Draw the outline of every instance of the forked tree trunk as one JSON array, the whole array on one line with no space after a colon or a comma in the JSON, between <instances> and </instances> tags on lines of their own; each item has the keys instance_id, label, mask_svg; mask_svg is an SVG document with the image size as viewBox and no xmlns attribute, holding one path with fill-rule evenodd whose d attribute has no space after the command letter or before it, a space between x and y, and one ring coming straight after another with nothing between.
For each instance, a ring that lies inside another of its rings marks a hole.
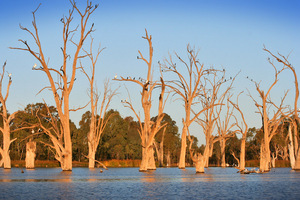
<instances>
[{"instance_id":1,"label":"forked tree trunk","mask_svg":"<svg viewBox=\"0 0 300 200\"><path fill-rule=\"evenodd\" d=\"M32 141L30 141L26 143L26 156L25 161L26 165L26 169L34 169L35 167L36 147L36 142Z\"/></svg>"},{"instance_id":2,"label":"forked tree trunk","mask_svg":"<svg viewBox=\"0 0 300 200\"><path fill-rule=\"evenodd\" d=\"M245 138L243 138L241 139L241 143L240 158L239 167L240 171L244 170L245 168L245 150L246 142Z\"/></svg>"}]
</instances>

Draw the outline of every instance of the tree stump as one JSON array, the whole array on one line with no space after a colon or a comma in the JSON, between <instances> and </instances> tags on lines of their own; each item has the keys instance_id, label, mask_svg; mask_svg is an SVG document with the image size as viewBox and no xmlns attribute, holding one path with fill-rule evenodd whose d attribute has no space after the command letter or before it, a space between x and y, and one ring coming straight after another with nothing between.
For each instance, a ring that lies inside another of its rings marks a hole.
<instances>
[{"instance_id":1,"label":"tree stump","mask_svg":"<svg viewBox=\"0 0 300 200\"><path fill-rule=\"evenodd\" d=\"M26 169L33 169L35 168L34 161L35 163L35 159L36 153L35 155L36 147L36 142L32 141L30 141L26 143L26 157L25 161L26 163Z\"/></svg>"}]
</instances>

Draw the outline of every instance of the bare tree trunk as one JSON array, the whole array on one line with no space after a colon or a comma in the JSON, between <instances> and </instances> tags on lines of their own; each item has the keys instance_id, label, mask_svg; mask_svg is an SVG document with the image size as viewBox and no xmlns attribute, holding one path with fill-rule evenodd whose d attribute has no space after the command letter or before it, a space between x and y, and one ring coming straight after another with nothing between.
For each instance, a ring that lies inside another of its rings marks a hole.
<instances>
[{"instance_id":1,"label":"bare tree trunk","mask_svg":"<svg viewBox=\"0 0 300 200\"><path fill-rule=\"evenodd\" d=\"M30 141L26 143L26 156L25 160L26 164L26 169L34 169L35 167L36 147L36 142L32 141Z\"/></svg>"},{"instance_id":2,"label":"bare tree trunk","mask_svg":"<svg viewBox=\"0 0 300 200\"><path fill-rule=\"evenodd\" d=\"M149 161L148 156L148 148L146 147L144 148L142 148L142 159L139 170L141 172L146 172L148 168L148 159Z\"/></svg>"},{"instance_id":3,"label":"bare tree trunk","mask_svg":"<svg viewBox=\"0 0 300 200\"><path fill-rule=\"evenodd\" d=\"M10 133L4 130L6 129L4 127L3 142L2 159L2 161L3 159L4 169L10 169L11 167L11 161L9 153L11 151L9 150L11 142L10 137Z\"/></svg>"},{"instance_id":4,"label":"bare tree trunk","mask_svg":"<svg viewBox=\"0 0 300 200\"><path fill-rule=\"evenodd\" d=\"M96 152L90 142L88 144L89 148L89 152L88 156L89 160L89 169L94 169L95 167L95 156Z\"/></svg>"},{"instance_id":5,"label":"bare tree trunk","mask_svg":"<svg viewBox=\"0 0 300 200\"><path fill-rule=\"evenodd\" d=\"M221 167L224 168L226 167L225 154L225 143L226 143L225 139L221 139L220 141L221 155Z\"/></svg>"},{"instance_id":6,"label":"bare tree trunk","mask_svg":"<svg viewBox=\"0 0 300 200\"><path fill-rule=\"evenodd\" d=\"M270 170L270 163L271 161L270 156L270 152L268 144L270 143L266 143L263 141L261 145L260 156L260 171L265 172L271 171Z\"/></svg>"},{"instance_id":7,"label":"bare tree trunk","mask_svg":"<svg viewBox=\"0 0 300 200\"><path fill-rule=\"evenodd\" d=\"M148 164L147 169L150 170L156 170L156 166L154 156L154 151L153 146L150 146L149 150L148 148Z\"/></svg>"},{"instance_id":8,"label":"bare tree trunk","mask_svg":"<svg viewBox=\"0 0 300 200\"><path fill-rule=\"evenodd\" d=\"M240 158L239 167L240 171L244 170L245 168L245 148L246 144L244 143L246 143L246 139L244 138L241 139L241 143Z\"/></svg>"},{"instance_id":9,"label":"bare tree trunk","mask_svg":"<svg viewBox=\"0 0 300 200\"><path fill-rule=\"evenodd\" d=\"M272 153L271 162L272 168L275 168L276 166L276 162L277 156L274 155L276 154Z\"/></svg>"},{"instance_id":10,"label":"bare tree trunk","mask_svg":"<svg viewBox=\"0 0 300 200\"><path fill-rule=\"evenodd\" d=\"M187 144L186 143L187 132L187 128L184 124L183 130L182 128L181 144L180 156L179 161L178 168L181 169L185 169L185 165L186 151Z\"/></svg>"},{"instance_id":11,"label":"bare tree trunk","mask_svg":"<svg viewBox=\"0 0 300 200\"><path fill-rule=\"evenodd\" d=\"M206 150L204 154L205 158L205 168L208 168L209 166L209 158L212 156L213 152L213 148L214 144L210 139L206 139L206 145L205 150L207 146L208 150L207 151Z\"/></svg>"},{"instance_id":12,"label":"bare tree trunk","mask_svg":"<svg viewBox=\"0 0 300 200\"><path fill-rule=\"evenodd\" d=\"M166 157L167 165L167 167L170 167L171 165L171 157L169 149Z\"/></svg>"},{"instance_id":13,"label":"bare tree trunk","mask_svg":"<svg viewBox=\"0 0 300 200\"><path fill-rule=\"evenodd\" d=\"M204 160L205 160L204 156L200 156L202 157L198 159L195 163L196 173L204 173L204 162L205 164Z\"/></svg>"},{"instance_id":14,"label":"bare tree trunk","mask_svg":"<svg viewBox=\"0 0 300 200\"><path fill-rule=\"evenodd\" d=\"M289 149L289 153L291 168L294 169L295 167L295 156L294 147L292 133L291 129L291 125L289 125L288 133L289 139L290 143L289 141L288 147Z\"/></svg>"},{"instance_id":15,"label":"bare tree trunk","mask_svg":"<svg viewBox=\"0 0 300 200\"><path fill-rule=\"evenodd\" d=\"M299 149L296 155L296 158L295 163L294 170L298 170L296 171L300 170L300 155L299 151L300 153Z\"/></svg>"}]
</instances>

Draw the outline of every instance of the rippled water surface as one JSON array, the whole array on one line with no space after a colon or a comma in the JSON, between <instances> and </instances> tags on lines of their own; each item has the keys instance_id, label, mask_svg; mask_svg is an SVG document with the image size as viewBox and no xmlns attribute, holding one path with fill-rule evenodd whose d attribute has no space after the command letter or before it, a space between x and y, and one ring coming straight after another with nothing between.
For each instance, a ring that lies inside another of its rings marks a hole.
<instances>
[{"instance_id":1,"label":"rippled water surface","mask_svg":"<svg viewBox=\"0 0 300 200\"><path fill-rule=\"evenodd\" d=\"M16 168L9 170L5 170L0 168L0 199L300 199L300 172L293 171L289 168L277 168L266 174L256 174L240 175L235 168L212 168L206 169L205 174L195 174L195 168L188 168L184 170L180 170L176 168L159 168L155 171L144 173L138 172L138 168L111 168L100 174L100 169L90 170L86 168L73 168L73 172L62 172L60 168L38 168L34 170L25 170L22 174L20 169Z\"/></svg>"}]
</instances>

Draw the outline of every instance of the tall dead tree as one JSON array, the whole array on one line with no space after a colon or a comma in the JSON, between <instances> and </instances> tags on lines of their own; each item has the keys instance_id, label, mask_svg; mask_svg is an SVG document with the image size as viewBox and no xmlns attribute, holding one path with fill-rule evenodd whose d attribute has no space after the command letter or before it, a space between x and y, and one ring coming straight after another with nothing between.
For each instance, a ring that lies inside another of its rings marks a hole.
<instances>
[{"instance_id":1,"label":"tall dead tree","mask_svg":"<svg viewBox=\"0 0 300 200\"><path fill-rule=\"evenodd\" d=\"M266 92L262 89L259 83L252 81L255 83L256 89L259 94L261 100L260 104L250 95L256 106L262 118L263 134L263 138L261 142L260 151L260 171L265 172L270 171L271 163L270 141L277 132L277 130L282 120L282 116L285 115L284 111L284 107L283 103L285 98L286 98L287 92L285 92L284 96L281 100L280 104L276 105L271 99L270 95L271 91L278 82L278 75L286 68L284 67L278 71L273 62L270 59L269 62L272 66L274 70L274 80L272 84L268 88ZM273 110L273 116L270 115L270 110L274 109Z\"/></svg>"},{"instance_id":2,"label":"tall dead tree","mask_svg":"<svg viewBox=\"0 0 300 200\"><path fill-rule=\"evenodd\" d=\"M239 113L242 119L242 122L239 122L237 119L237 117L235 117L236 119L236 125L238 128L238 132L242 135L241 140L240 154L240 158L238 159L235 155L233 151L232 153L233 157L238 161L240 171L245 170L245 160L246 144L246 140L248 129L248 125L246 122L245 117L242 111L239 106L238 100L241 93L237 96L237 98L236 103L233 103L233 102L229 100L229 101Z\"/></svg>"},{"instance_id":3,"label":"tall dead tree","mask_svg":"<svg viewBox=\"0 0 300 200\"><path fill-rule=\"evenodd\" d=\"M204 162L205 167L208 167L209 159L212 155L213 147L214 143L220 140L222 138L214 136L213 132L217 124L216 123L219 118L220 118L220 114L222 109L224 99L226 99L228 93L231 89L235 78L230 77L229 79L225 79L225 70L221 71L219 70L211 69L205 78L203 83L203 90L200 96L200 100L202 108L210 108L206 109L202 116L199 116L196 121L202 128L205 136L206 143L204 153ZM223 87L226 83L230 84L227 86ZM218 110L217 105L222 107ZM222 77L220 79L220 72Z\"/></svg>"},{"instance_id":4,"label":"tall dead tree","mask_svg":"<svg viewBox=\"0 0 300 200\"><path fill-rule=\"evenodd\" d=\"M159 63L161 67L161 72L170 72L176 75L177 80L169 81L167 84L168 87L172 89L173 92L179 96L179 99L183 101L184 105L185 112L185 116L183 119L183 125L181 139L181 145L180 156L178 165L179 169L185 169L186 150L187 144L186 140L189 127L192 123L201 113L202 109L196 111L194 107L195 112L194 116L192 112L192 107L199 104L198 97L202 89L201 80L204 74L209 73L209 70L204 70L204 65L200 63L197 57L199 52L191 48L190 45L187 45L188 62L185 62L176 52L175 55L176 57L182 65L186 68L187 74L178 70L179 66L173 60L171 55L168 60L166 58L163 64Z\"/></svg>"},{"instance_id":5,"label":"tall dead tree","mask_svg":"<svg viewBox=\"0 0 300 200\"><path fill-rule=\"evenodd\" d=\"M2 71L0 74L0 102L1 104L0 113L2 120L3 125L0 129L1 132L3 137L3 144L2 149L0 146L0 156L1 154L0 167L4 164L4 168L9 169L11 168L11 161L9 153L10 151L9 149L12 142L13 142L18 138L11 139L11 131L10 127L13 120L14 119L17 112L12 113L14 114L9 114L7 108L6 103L9 95L10 89L10 87L12 83L12 74L8 73L9 80L7 85L6 88L6 94L3 94L2 87L3 89L3 82L6 71L5 72L6 63L7 62L5 62L2 67Z\"/></svg>"},{"instance_id":6,"label":"tall dead tree","mask_svg":"<svg viewBox=\"0 0 300 200\"><path fill-rule=\"evenodd\" d=\"M33 70L41 71L45 73L49 81L50 85L43 88L40 92L46 89L50 89L52 92L60 120L59 126L55 134L48 130L47 132L50 137L56 152L56 159L60 162L62 170L72 170L72 146L70 128L70 111L75 111L79 109L70 109L69 102L69 98L76 79L76 74L78 67L78 60L85 57L80 55L84 42L93 30L94 23L88 28L89 24L88 24L90 16L94 12L98 5L93 6L91 2L87 1L86 7L82 12L77 6L76 1L70 1L71 7L67 16L65 16L60 20L63 25L63 29L62 33L63 39L63 45L61 49L63 59L61 67L58 69L52 67L44 53L44 49L40 40L40 37L35 15L39 7L33 12L33 19L32 23L33 27L33 31L21 26L19 27L26 32L32 37L34 44L30 44L25 40L18 40L26 46L24 48L14 47L11 49L15 49L25 51L31 54L40 64L40 66L36 65L33 66ZM78 14L80 18L80 24L74 30L70 27L74 17L74 13ZM75 50L70 56L68 49L70 42L75 46ZM73 37L76 32L80 32L77 38ZM58 77L57 82L53 79Z\"/></svg>"},{"instance_id":7,"label":"tall dead tree","mask_svg":"<svg viewBox=\"0 0 300 200\"><path fill-rule=\"evenodd\" d=\"M90 86L89 92L91 113L90 129L87 135L89 152L88 156L89 162L89 168L92 169L95 167L95 156L100 140L108 121L114 115L112 114L107 117L105 115L110 105L112 98L116 95L117 89L112 91L108 79L104 84L104 89L101 102L99 102L100 98L100 93L97 89L95 83L95 75L96 65L98 58L100 54L103 49L98 48L97 54L94 58L92 50L93 44L93 37L91 40L90 51L88 52L84 50L85 54L90 58L91 64L91 74L89 75L86 71L82 65L81 70L86 76L89 82Z\"/></svg>"},{"instance_id":8,"label":"tall dead tree","mask_svg":"<svg viewBox=\"0 0 300 200\"><path fill-rule=\"evenodd\" d=\"M300 121L298 114L299 110L298 109L299 89L299 85L297 75L295 69L292 65L288 60L288 57L286 57L278 53L278 56L275 55L270 51L264 47L263 50L269 53L272 57L276 59L277 62L283 65L292 71L294 78L295 90L295 94L294 107L291 115L290 120L291 121L289 129L289 134L288 132L290 142L289 145L289 149L291 164L292 169L299 170L300 170L300 149L298 143L299 145L299 134L298 132ZM293 127L293 132L292 130Z\"/></svg>"},{"instance_id":9,"label":"tall dead tree","mask_svg":"<svg viewBox=\"0 0 300 200\"><path fill-rule=\"evenodd\" d=\"M116 76L113 80L132 82L142 87L141 96L141 102L143 110L144 117L144 121L142 121L141 116L137 112L133 105L129 96L129 101L125 100L121 100L125 107L130 108L136 117L137 117L140 127L139 133L142 141L142 160L139 171L143 172L148 170L152 170L156 169L154 157L154 138L158 131L167 125L167 123L161 124L164 115L163 111L165 106L164 93L165 95L165 84L162 78L160 79L160 83L157 81L153 81L152 60L153 56L152 37L151 35L149 36L146 29L146 35L143 39L147 40L149 47L149 59L147 60L139 50L139 56L136 58L143 60L147 65L147 75L146 79L140 78L129 77L125 78L121 76L119 79ZM156 120L152 122L150 113L152 106L152 94L154 89L159 86L161 87L161 91L158 99L159 103L158 108L158 114Z\"/></svg>"}]
</instances>

